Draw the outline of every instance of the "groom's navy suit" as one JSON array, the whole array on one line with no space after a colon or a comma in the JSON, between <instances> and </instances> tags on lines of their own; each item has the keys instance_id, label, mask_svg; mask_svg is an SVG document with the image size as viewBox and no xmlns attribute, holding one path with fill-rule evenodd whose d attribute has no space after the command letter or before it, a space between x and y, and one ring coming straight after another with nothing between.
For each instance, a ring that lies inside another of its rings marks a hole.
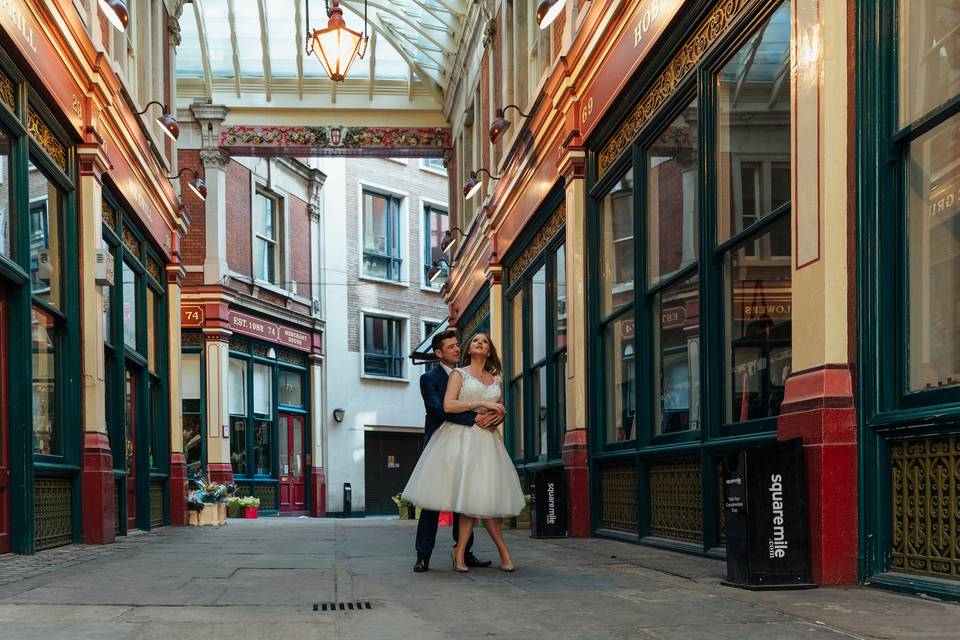
<instances>
[{"instance_id":1,"label":"groom's navy suit","mask_svg":"<svg viewBox=\"0 0 960 640\"><path fill-rule=\"evenodd\" d=\"M426 411L424 431L424 446L425 448L430 438L445 421L468 426L474 425L477 416L476 412L449 413L444 411L443 404L449 380L449 376L443 367L438 365L420 377L420 388ZM416 543L417 556L429 560L435 544L438 525L439 512L422 509L418 525ZM453 537L457 542L459 514L454 514ZM472 536L467 546L468 553L473 541Z\"/></svg>"}]
</instances>

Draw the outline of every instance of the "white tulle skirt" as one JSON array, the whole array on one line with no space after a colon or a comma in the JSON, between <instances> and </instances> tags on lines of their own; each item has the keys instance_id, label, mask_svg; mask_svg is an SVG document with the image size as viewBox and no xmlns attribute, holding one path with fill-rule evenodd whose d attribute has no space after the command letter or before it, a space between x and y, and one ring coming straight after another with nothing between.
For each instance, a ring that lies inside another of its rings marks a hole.
<instances>
[{"instance_id":1,"label":"white tulle skirt","mask_svg":"<svg viewBox=\"0 0 960 640\"><path fill-rule=\"evenodd\" d=\"M525 501L515 467L498 434L475 426L467 427L446 422L432 436L422 454L403 492L403 497L414 504L433 511L450 511L477 517L493 517L516 516L525 507Z\"/></svg>"}]
</instances>

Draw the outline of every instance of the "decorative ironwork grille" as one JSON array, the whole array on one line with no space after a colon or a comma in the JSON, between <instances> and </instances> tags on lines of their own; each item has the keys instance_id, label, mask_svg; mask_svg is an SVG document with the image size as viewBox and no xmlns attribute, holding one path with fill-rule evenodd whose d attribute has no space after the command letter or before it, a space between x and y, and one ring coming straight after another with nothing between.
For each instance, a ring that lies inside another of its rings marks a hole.
<instances>
[{"instance_id":1,"label":"decorative ironwork grille","mask_svg":"<svg viewBox=\"0 0 960 640\"><path fill-rule=\"evenodd\" d=\"M112 230L116 230L116 211L111 207L104 203L102 206L102 218L103 224Z\"/></svg>"},{"instance_id":2,"label":"decorative ironwork grille","mask_svg":"<svg viewBox=\"0 0 960 640\"><path fill-rule=\"evenodd\" d=\"M559 231L565 227L566 215L565 203L557 209L538 232L530 243L523 251L519 257L509 268L510 284L513 284L516 280L537 256L541 253L546 245Z\"/></svg>"},{"instance_id":3,"label":"decorative ironwork grille","mask_svg":"<svg viewBox=\"0 0 960 640\"><path fill-rule=\"evenodd\" d=\"M153 259L148 257L147 262L147 270L151 277L158 283L162 283L162 267L157 261Z\"/></svg>"},{"instance_id":4,"label":"decorative ironwork grille","mask_svg":"<svg viewBox=\"0 0 960 640\"><path fill-rule=\"evenodd\" d=\"M245 340L238 338L230 338L229 342L229 346L230 350L243 353L250 353L249 343Z\"/></svg>"},{"instance_id":5,"label":"decorative ironwork grille","mask_svg":"<svg viewBox=\"0 0 960 640\"><path fill-rule=\"evenodd\" d=\"M892 501L892 571L925 574L960 581L960 436L923 439L905 439L891 443Z\"/></svg>"},{"instance_id":6,"label":"decorative ironwork grille","mask_svg":"<svg viewBox=\"0 0 960 640\"><path fill-rule=\"evenodd\" d=\"M261 345L253 345L253 355L263 358L269 358L269 348Z\"/></svg>"},{"instance_id":7,"label":"decorative ironwork grille","mask_svg":"<svg viewBox=\"0 0 960 640\"><path fill-rule=\"evenodd\" d=\"M702 496L701 468L698 461L685 461L650 465L650 535L684 541L702 542Z\"/></svg>"},{"instance_id":8,"label":"decorative ironwork grille","mask_svg":"<svg viewBox=\"0 0 960 640\"><path fill-rule=\"evenodd\" d=\"M128 228L124 227L122 230L122 242L129 252L139 259L141 256L141 246L139 241L133 233Z\"/></svg>"},{"instance_id":9,"label":"decorative ironwork grille","mask_svg":"<svg viewBox=\"0 0 960 640\"><path fill-rule=\"evenodd\" d=\"M0 99L12 109L16 109L15 90L15 86L12 80L4 74L0 72Z\"/></svg>"},{"instance_id":10,"label":"decorative ironwork grille","mask_svg":"<svg viewBox=\"0 0 960 640\"><path fill-rule=\"evenodd\" d=\"M181 346L188 347L203 347L203 338L202 334L195 332L184 332L181 336Z\"/></svg>"},{"instance_id":11,"label":"decorative ironwork grille","mask_svg":"<svg viewBox=\"0 0 960 640\"><path fill-rule=\"evenodd\" d=\"M638 506L636 481L637 482L636 468L634 464L605 465L600 468L602 513L601 528L635 533L638 532L638 520L637 516Z\"/></svg>"},{"instance_id":12,"label":"decorative ironwork grille","mask_svg":"<svg viewBox=\"0 0 960 640\"><path fill-rule=\"evenodd\" d=\"M162 482L152 482L150 485L150 524L151 528L163 526L164 522L164 487Z\"/></svg>"},{"instance_id":13,"label":"decorative ironwork grille","mask_svg":"<svg viewBox=\"0 0 960 640\"><path fill-rule=\"evenodd\" d=\"M717 473L717 486L716 490L717 500L717 509L716 511L718 519L717 528L717 546L722 547L726 547L725 510L725 489L724 476L722 470L718 468Z\"/></svg>"},{"instance_id":14,"label":"decorative ironwork grille","mask_svg":"<svg viewBox=\"0 0 960 640\"><path fill-rule=\"evenodd\" d=\"M61 143L57 137L43 121L40 116L31 109L28 110L28 132L40 145L58 165L62 170L66 171L67 167L67 151L65 146Z\"/></svg>"},{"instance_id":15,"label":"decorative ironwork grille","mask_svg":"<svg viewBox=\"0 0 960 640\"><path fill-rule=\"evenodd\" d=\"M72 482L68 479L36 478L35 483L35 544L36 550L48 549L73 543L72 494Z\"/></svg>"},{"instance_id":16,"label":"decorative ironwork grille","mask_svg":"<svg viewBox=\"0 0 960 640\"><path fill-rule=\"evenodd\" d=\"M302 367L304 366L304 358L302 355L285 351L280 351L278 354L278 361Z\"/></svg>"},{"instance_id":17,"label":"decorative ironwork grille","mask_svg":"<svg viewBox=\"0 0 960 640\"><path fill-rule=\"evenodd\" d=\"M255 485L254 490L254 495L260 499L260 510L276 510L277 506L276 493L276 489L275 485Z\"/></svg>"},{"instance_id":18,"label":"decorative ironwork grille","mask_svg":"<svg viewBox=\"0 0 960 640\"><path fill-rule=\"evenodd\" d=\"M115 535L120 535L121 531L121 492L122 490L120 481L115 481L113 501L114 507L114 525Z\"/></svg>"}]
</instances>

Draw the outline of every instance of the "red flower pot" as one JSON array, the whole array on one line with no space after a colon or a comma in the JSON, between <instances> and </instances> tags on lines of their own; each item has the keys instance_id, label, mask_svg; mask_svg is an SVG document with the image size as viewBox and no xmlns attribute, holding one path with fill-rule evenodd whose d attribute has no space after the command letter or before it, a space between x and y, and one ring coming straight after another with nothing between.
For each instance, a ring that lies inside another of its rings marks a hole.
<instances>
[{"instance_id":1,"label":"red flower pot","mask_svg":"<svg viewBox=\"0 0 960 640\"><path fill-rule=\"evenodd\" d=\"M243 507L243 518L250 519L258 519L258 507Z\"/></svg>"}]
</instances>

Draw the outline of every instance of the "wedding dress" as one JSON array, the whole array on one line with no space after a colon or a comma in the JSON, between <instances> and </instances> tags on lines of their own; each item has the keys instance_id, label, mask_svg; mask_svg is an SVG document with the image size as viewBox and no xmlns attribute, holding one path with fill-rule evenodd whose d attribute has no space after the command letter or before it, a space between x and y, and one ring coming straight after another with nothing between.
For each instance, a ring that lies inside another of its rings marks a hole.
<instances>
[{"instance_id":1,"label":"wedding dress","mask_svg":"<svg viewBox=\"0 0 960 640\"><path fill-rule=\"evenodd\" d=\"M490 431L474 426L468 427L445 421L429 440L403 492L403 497L414 504L433 511L450 511L476 517L492 517L515 516L521 512L525 504L516 469L497 431ZM489 386L472 376L466 369L457 369L463 377L463 384L458 399L470 402L486 401L501 402L501 383L498 377Z\"/></svg>"}]
</instances>

